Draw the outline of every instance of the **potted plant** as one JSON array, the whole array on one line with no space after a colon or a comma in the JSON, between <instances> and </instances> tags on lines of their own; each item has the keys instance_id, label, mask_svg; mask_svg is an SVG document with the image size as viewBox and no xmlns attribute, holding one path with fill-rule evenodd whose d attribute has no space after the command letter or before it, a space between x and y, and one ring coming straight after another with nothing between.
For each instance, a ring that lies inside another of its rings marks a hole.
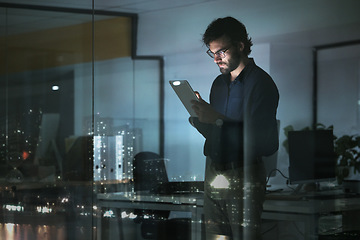
<instances>
[{"instance_id":1,"label":"potted plant","mask_svg":"<svg viewBox=\"0 0 360 240\"><path fill-rule=\"evenodd\" d=\"M345 178L349 176L351 172L355 174L360 172L360 136L356 135L344 135L335 140L334 146L334 150L338 157L338 162L336 172L339 184L341 184Z\"/></svg>"}]
</instances>

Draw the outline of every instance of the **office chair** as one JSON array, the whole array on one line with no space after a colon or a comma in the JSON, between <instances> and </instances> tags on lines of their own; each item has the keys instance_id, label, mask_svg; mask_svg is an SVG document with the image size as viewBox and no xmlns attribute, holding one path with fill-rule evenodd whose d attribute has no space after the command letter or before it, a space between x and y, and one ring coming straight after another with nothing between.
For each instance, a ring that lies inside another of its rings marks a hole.
<instances>
[{"instance_id":1,"label":"office chair","mask_svg":"<svg viewBox=\"0 0 360 240\"><path fill-rule=\"evenodd\" d=\"M166 171L164 161L158 154L151 152L140 152L134 156L133 166L134 188L135 193L144 192L149 193L160 183L168 180ZM163 227L164 229L165 222L171 212L167 211L151 210L146 210L138 209L133 212L138 216L134 221L141 224L141 234L144 239L159 239L159 235Z\"/></svg>"},{"instance_id":2,"label":"office chair","mask_svg":"<svg viewBox=\"0 0 360 240\"><path fill-rule=\"evenodd\" d=\"M168 182L168 179L164 161L158 154L151 152L140 152L134 156L133 166L134 166L133 172L134 182L134 188L135 192L148 192L152 191L161 183Z\"/></svg>"},{"instance_id":3,"label":"office chair","mask_svg":"<svg viewBox=\"0 0 360 240\"><path fill-rule=\"evenodd\" d=\"M134 221L141 224L141 234L143 239L169 240L167 239L182 240L189 239L190 235L190 226L191 224L190 219L168 219L171 211L149 210L138 209L133 212L138 216ZM158 184L168 182L168 178L165 166L164 159L157 154L152 152L140 152L134 156L133 166L134 188L135 192L144 192L156 194L156 191Z\"/></svg>"}]
</instances>

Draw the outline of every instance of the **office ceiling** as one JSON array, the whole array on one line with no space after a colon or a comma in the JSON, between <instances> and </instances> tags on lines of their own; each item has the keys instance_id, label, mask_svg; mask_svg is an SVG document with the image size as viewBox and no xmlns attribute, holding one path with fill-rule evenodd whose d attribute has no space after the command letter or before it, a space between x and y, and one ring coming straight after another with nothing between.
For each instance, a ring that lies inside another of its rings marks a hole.
<instances>
[{"instance_id":1,"label":"office ceiling","mask_svg":"<svg viewBox=\"0 0 360 240\"><path fill-rule=\"evenodd\" d=\"M220 1L222 0L95 0L94 5L95 9L102 10L116 11L132 13L142 13L161 10L187 6L192 5L198 4L206 2ZM90 0L29 0L0 0L0 2L6 3L19 4L27 4L43 6L60 7L90 9L92 8L92 1Z\"/></svg>"},{"instance_id":2,"label":"office ceiling","mask_svg":"<svg viewBox=\"0 0 360 240\"><path fill-rule=\"evenodd\" d=\"M21 8L1 8L6 4L32 5L44 7L52 7L74 9L92 9L93 5L96 10L102 10L115 12L143 14L165 10L197 5L201 7L217 2L224 6L238 1L242 11L250 23L260 25L259 19L264 18L268 21L267 28L261 30L261 34L265 36L289 32L289 27L291 31L305 31L305 28L314 29L335 26L333 25L341 26L351 22L360 24L360 18L355 16L356 15L352 9L357 9L360 4L357 0L348 0L346 5L338 0L304 1L276 0L272 0L270 5L268 0L92 0L0 0L0 31L0 36L15 34L82 23L91 21L91 15L85 14L77 14L66 12L28 10ZM96 16L96 21L109 16Z\"/></svg>"},{"instance_id":3,"label":"office ceiling","mask_svg":"<svg viewBox=\"0 0 360 240\"><path fill-rule=\"evenodd\" d=\"M22 33L63 26L76 24L80 24L86 22L91 21L91 16L86 14L79 14L51 11L40 11L32 10L30 11L24 8L10 8L6 10L5 8L0 8L0 36L17 34ZM216 1L222 1L220 0L137 0L94 0L94 8L98 10L127 13L133 13L138 14L157 11L161 10L170 9ZM92 9L92 0L5 0L0 0L0 7L7 4L20 6L21 5L29 5L45 7L50 7L74 9ZM97 16L96 20L107 18L107 16Z\"/></svg>"}]
</instances>

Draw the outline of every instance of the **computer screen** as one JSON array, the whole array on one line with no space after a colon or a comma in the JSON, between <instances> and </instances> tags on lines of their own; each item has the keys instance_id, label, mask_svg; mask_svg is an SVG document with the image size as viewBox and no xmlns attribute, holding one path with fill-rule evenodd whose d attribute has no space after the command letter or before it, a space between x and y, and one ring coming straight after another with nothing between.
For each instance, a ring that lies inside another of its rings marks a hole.
<instances>
[{"instance_id":1,"label":"computer screen","mask_svg":"<svg viewBox=\"0 0 360 240\"><path fill-rule=\"evenodd\" d=\"M305 131L288 131L289 151L289 176L291 184L297 184L335 180L336 175L335 173L336 159L334 152L334 138L332 130L309 130Z\"/></svg>"}]
</instances>

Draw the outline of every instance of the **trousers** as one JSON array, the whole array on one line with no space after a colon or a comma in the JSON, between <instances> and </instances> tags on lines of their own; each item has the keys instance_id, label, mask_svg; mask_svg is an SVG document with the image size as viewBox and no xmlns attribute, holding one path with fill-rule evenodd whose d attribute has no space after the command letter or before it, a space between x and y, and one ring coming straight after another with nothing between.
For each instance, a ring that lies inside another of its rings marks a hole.
<instances>
[{"instance_id":1,"label":"trousers","mask_svg":"<svg viewBox=\"0 0 360 240\"><path fill-rule=\"evenodd\" d=\"M219 170L208 156L206 160L204 188L204 218L205 224L206 240L226 239L227 240L261 240L261 220L262 206L265 198L266 182L266 172L262 161L250 166L242 167L237 167Z\"/></svg>"}]
</instances>

